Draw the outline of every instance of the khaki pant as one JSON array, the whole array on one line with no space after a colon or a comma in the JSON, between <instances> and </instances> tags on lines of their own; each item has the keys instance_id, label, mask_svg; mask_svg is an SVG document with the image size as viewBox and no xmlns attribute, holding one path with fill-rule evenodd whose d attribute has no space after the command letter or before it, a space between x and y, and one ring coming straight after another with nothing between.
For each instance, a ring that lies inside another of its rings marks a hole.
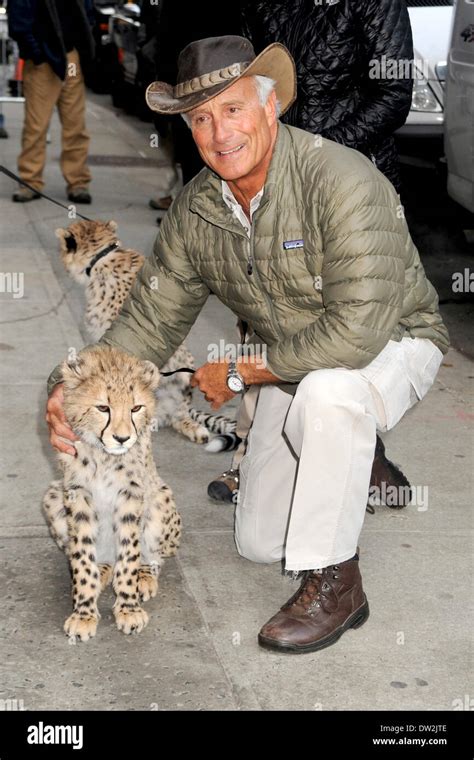
<instances>
[{"instance_id":1,"label":"khaki pant","mask_svg":"<svg viewBox=\"0 0 474 760\"><path fill-rule=\"evenodd\" d=\"M48 128L55 106L57 106L62 127L62 142L60 164L63 176L67 184L67 191L80 187L87 187L92 177L86 163L89 143L89 138L85 124L85 88L77 51L73 50L67 54L68 63L66 77L64 82L55 74L47 62L37 66L30 60L25 61L23 73L23 88L25 99L25 115L22 136L22 149L18 161L19 176L39 191L44 188L43 174L46 158L46 140Z\"/></svg>"},{"instance_id":2,"label":"khaki pant","mask_svg":"<svg viewBox=\"0 0 474 760\"><path fill-rule=\"evenodd\" d=\"M297 571L325 567L345 561L355 554L365 514L376 439L376 430L390 430L412 406L425 395L433 383L442 359L441 351L429 340L404 338L401 342L390 341L380 354L365 368L358 370L339 368L317 370L309 373L299 384L294 397L274 385L261 386L246 453L240 464L240 488L236 511L235 538L239 554L253 561L266 563L285 560L285 569Z\"/></svg>"}]
</instances>

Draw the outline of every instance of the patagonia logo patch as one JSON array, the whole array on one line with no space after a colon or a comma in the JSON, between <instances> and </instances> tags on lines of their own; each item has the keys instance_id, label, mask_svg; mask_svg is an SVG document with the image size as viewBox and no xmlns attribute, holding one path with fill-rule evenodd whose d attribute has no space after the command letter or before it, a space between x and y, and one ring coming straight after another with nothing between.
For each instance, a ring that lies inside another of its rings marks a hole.
<instances>
[{"instance_id":1,"label":"patagonia logo patch","mask_svg":"<svg viewBox=\"0 0 474 760\"><path fill-rule=\"evenodd\" d=\"M301 239L297 240L283 241L283 248L286 250L298 248L303 248L304 243L305 242Z\"/></svg>"}]
</instances>

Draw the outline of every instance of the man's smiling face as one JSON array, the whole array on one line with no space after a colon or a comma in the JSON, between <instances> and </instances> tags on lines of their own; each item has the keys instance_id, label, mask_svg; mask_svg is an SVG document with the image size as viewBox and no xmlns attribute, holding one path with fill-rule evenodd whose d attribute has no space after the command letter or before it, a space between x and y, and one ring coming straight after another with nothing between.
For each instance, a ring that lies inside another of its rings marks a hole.
<instances>
[{"instance_id":1,"label":"man's smiling face","mask_svg":"<svg viewBox=\"0 0 474 760\"><path fill-rule=\"evenodd\" d=\"M203 161L225 181L242 179L259 172L262 166L269 162L277 128L276 101L275 92L271 93L265 106L261 106L255 80L251 77L244 77L233 85L206 103L188 112L193 136Z\"/></svg>"}]
</instances>

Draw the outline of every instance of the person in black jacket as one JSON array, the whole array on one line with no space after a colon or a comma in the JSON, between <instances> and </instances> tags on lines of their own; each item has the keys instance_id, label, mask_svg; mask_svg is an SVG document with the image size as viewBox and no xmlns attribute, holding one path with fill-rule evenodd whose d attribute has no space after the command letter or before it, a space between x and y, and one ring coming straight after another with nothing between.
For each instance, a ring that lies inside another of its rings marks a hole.
<instances>
[{"instance_id":1,"label":"person in black jacket","mask_svg":"<svg viewBox=\"0 0 474 760\"><path fill-rule=\"evenodd\" d=\"M89 139L85 124L85 90L81 66L87 65L93 58L94 44L91 28L93 21L92 0L8 0L9 35L18 43L21 58L25 60L23 72L23 91L25 98L25 112L21 153L18 160L19 177L40 192L44 187L43 174L46 157L46 136L52 113L57 105L62 127L61 169L67 184L68 199L77 203L91 203L88 187L91 177L87 162ZM12 195L15 202L25 202L39 198L38 194L25 187L21 187Z\"/></svg>"},{"instance_id":2,"label":"person in black jacket","mask_svg":"<svg viewBox=\"0 0 474 760\"><path fill-rule=\"evenodd\" d=\"M241 0L243 35L251 40L258 54L270 42L280 41L289 49L296 63L298 98L283 119L286 123L323 136L358 150L371 158L381 172L399 189L399 177L393 133L404 124L410 108L413 82L409 63L413 58L412 33L405 0L283 0L272 2L265 0ZM399 66L389 65L391 61L401 62ZM392 77L396 69L398 76Z\"/></svg>"},{"instance_id":3,"label":"person in black jacket","mask_svg":"<svg viewBox=\"0 0 474 760\"><path fill-rule=\"evenodd\" d=\"M241 35L241 21L238 3L230 3L223 13L221 0L202 0L198 3L189 3L183 10L183 4L174 0L161 0L155 16L157 20L156 69L156 80L176 82L178 56L180 51L193 41L205 38L226 35ZM179 115L170 118L174 153L174 161L181 164L183 180L186 185L204 166L188 127ZM150 201L151 208L168 208L171 202L171 197ZM160 127L164 131L164 124L168 121L167 117L160 117ZM186 17L186 23L183 23L183 12ZM157 221L161 221L160 216Z\"/></svg>"}]
</instances>

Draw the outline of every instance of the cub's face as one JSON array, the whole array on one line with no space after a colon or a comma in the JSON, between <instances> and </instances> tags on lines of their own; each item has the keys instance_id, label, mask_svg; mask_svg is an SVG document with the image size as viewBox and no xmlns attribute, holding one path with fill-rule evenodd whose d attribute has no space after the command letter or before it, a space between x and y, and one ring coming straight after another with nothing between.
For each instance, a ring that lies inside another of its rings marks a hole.
<instances>
[{"instance_id":1,"label":"cub's face","mask_svg":"<svg viewBox=\"0 0 474 760\"><path fill-rule=\"evenodd\" d=\"M67 229L59 228L54 231L60 242L60 253L63 264L68 272L78 283L85 284L90 279L85 272L95 255L112 243L118 242L116 236L117 224L113 221L106 222L100 221L89 221L83 220L71 224Z\"/></svg>"},{"instance_id":2,"label":"cub's face","mask_svg":"<svg viewBox=\"0 0 474 760\"><path fill-rule=\"evenodd\" d=\"M120 455L128 452L150 425L154 413L155 401L154 391L159 383L159 370L150 362L143 362L115 349L103 348L95 348L82 354L73 362L65 362L62 367L64 382L64 408L67 420L75 432L85 443L100 448L113 455Z\"/></svg>"}]
</instances>

